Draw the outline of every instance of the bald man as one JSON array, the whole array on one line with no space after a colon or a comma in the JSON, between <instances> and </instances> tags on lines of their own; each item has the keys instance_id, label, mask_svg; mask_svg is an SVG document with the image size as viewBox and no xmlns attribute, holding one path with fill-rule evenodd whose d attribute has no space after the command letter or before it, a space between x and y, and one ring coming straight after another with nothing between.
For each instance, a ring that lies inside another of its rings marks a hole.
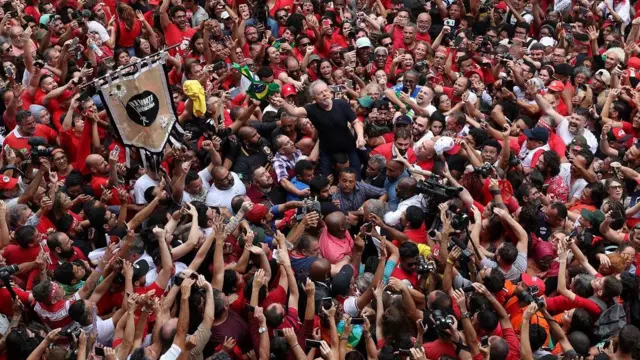
<instances>
[{"instance_id":1,"label":"bald man","mask_svg":"<svg viewBox=\"0 0 640 360\"><path fill-rule=\"evenodd\" d=\"M417 181L411 177L406 177L399 180L396 190L396 194L401 201L395 211L388 212L384 217L384 222L391 226L397 225L400 221L404 213L409 206L416 206L426 212L426 204L421 193L417 193Z\"/></svg>"},{"instance_id":2,"label":"bald man","mask_svg":"<svg viewBox=\"0 0 640 360\"><path fill-rule=\"evenodd\" d=\"M428 12L424 12L419 14L417 18L417 23L416 21L417 28L416 41L424 41L431 44L431 39L429 34L429 30L432 22L431 17Z\"/></svg>"},{"instance_id":3,"label":"bald man","mask_svg":"<svg viewBox=\"0 0 640 360\"><path fill-rule=\"evenodd\" d=\"M336 264L347 257L352 255L352 251L354 246L354 242L348 230L351 227L345 214L339 211L335 211L327 215L324 219L326 226L322 231L319 239L321 255L331 263Z\"/></svg>"},{"instance_id":4,"label":"bald man","mask_svg":"<svg viewBox=\"0 0 640 360\"><path fill-rule=\"evenodd\" d=\"M118 156L116 152L111 151L108 163L100 154L91 154L86 158L85 163L91 174L91 178L90 185L96 198L100 198L105 190L107 191L111 191L111 197L107 204L112 205L120 205L120 201L117 192L111 189L118 184L117 173L117 164Z\"/></svg>"},{"instance_id":5,"label":"bald man","mask_svg":"<svg viewBox=\"0 0 640 360\"><path fill-rule=\"evenodd\" d=\"M431 171L434 166L436 153L435 152L435 142L432 140L424 140L421 144L416 151L417 160L416 164L423 170Z\"/></svg>"}]
</instances>

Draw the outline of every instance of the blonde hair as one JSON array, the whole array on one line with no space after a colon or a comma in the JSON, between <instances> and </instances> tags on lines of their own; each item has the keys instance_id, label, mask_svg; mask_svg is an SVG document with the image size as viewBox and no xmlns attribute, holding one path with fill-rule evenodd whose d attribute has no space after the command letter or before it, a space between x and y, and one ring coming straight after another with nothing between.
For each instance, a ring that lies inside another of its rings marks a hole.
<instances>
[{"instance_id":1,"label":"blonde hair","mask_svg":"<svg viewBox=\"0 0 640 360\"><path fill-rule=\"evenodd\" d=\"M605 268L606 267L601 266L599 272L604 276L622 273L628 263L631 259L630 255L625 253L612 253L607 255L611 263L611 265Z\"/></svg>"}]
</instances>

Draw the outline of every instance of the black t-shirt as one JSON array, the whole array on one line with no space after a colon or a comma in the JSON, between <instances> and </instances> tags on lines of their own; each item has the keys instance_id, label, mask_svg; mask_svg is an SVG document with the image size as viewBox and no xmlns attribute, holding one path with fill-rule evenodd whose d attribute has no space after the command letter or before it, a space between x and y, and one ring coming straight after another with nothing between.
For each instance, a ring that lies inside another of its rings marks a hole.
<instances>
[{"instance_id":1,"label":"black t-shirt","mask_svg":"<svg viewBox=\"0 0 640 360\"><path fill-rule=\"evenodd\" d=\"M542 240L547 241L548 241L553 231L550 225L546 222L545 218L544 213L540 212L539 215L539 226L537 230L536 228L536 236Z\"/></svg>"},{"instance_id":2,"label":"black t-shirt","mask_svg":"<svg viewBox=\"0 0 640 360\"><path fill-rule=\"evenodd\" d=\"M334 99L332 109L329 111L324 110L317 104L309 104L304 107L307 112L309 119L318 131L321 149L327 153L332 154L342 152L350 152L355 150L355 138L348 127L348 123L356 119L356 114L345 100L339 99Z\"/></svg>"},{"instance_id":3,"label":"black t-shirt","mask_svg":"<svg viewBox=\"0 0 640 360\"><path fill-rule=\"evenodd\" d=\"M243 181L247 181L250 177L252 170L260 166L265 166L270 162L273 157L273 153L271 151L269 142L263 138L262 138L259 145L256 150L252 150L246 149L239 144L236 149L236 156L232 167L232 171L240 175Z\"/></svg>"}]
</instances>

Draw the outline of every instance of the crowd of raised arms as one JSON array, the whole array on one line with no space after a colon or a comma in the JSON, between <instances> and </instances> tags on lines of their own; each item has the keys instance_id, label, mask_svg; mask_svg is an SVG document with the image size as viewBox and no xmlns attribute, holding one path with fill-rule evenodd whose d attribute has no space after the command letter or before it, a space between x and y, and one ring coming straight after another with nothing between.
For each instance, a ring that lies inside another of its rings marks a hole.
<instances>
[{"instance_id":1,"label":"crowd of raised arms","mask_svg":"<svg viewBox=\"0 0 640 360\"><path fill-rule=\"evenodd\" d=\"M640 360L640 0L617 0L0 0L0 360L438 360L442 359L509 360ZM152 161L126 146L105 101L92 85L96 79L130 69L157 52L163 53L163 66L181 136Z\"/></svg>"}]
</instances>

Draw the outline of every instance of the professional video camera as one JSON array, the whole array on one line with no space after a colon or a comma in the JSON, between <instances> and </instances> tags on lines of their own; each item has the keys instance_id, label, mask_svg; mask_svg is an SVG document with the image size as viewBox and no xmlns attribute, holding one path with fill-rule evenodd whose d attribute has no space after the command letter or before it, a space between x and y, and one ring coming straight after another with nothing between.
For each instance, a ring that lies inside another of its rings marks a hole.
<instances>
[{"instance_id":1,"label":"professional video camera","mask_svg":"<svg viewBox=\"0 0 640 360\"><path fill-rule=\"evenodd\" d=\"M5 266L0 268L0 279L4 279L8 278L19 270L19 269L18 265L13 265Z\"/></svg>"},{"instance_id":2,"label":"professional video camera","mask_svg":"<svg viewBox=\"0 0 640 360\"><path fill-rule=\"evenodd\" d=\"M318 202L316 198L307 198L303 200L304 206L301 207L297 209L296 214L296 220L300 221L301 220L302 220L307 213L314 212L314 211L318 213L319 214L321 214L321 206L319 200Z\"/></svg>"},{"instance_id":3,"label":"professional video camera","mask_svg":"<svg viewBox=\"0 0 640 360\"><path fill-rule=\"evenodd\" d=\"M40 157L51 157L51 153L53 148L48 146L46 139L42 137L30 137L27 144L31 146L30 158L33 165L40 165Z\"/></svg>"},{"instance_id":4,"label":"professional video camera","mask_svg":"<svg viewBox=\"0 0 640 360\"><path fill-rule=\"evenodd\" d=\"M451 328L454 324L452 319L444 314L441 310L434 310L432 314L436 329L439 331L443 331Z\"/></svg>"},{"instance_id":5,"label":"professional video camera","mask_svg":"<svg viewBox=\"0 0 640 360\"><path fill-rule=\"evenodd\" d=\"M539 290L537 286L532 286L526 291L522 291L521 293L517 294L516 294L519 299L527 303L535 303L538 307L539 309L545 306L545 302L542 296L538 297L536 296L539 292Z\"/></svg>"},{"instance_id":6,"label":"professional video camera","mask_svg":"<svg viewBox=\"0 0 640 360\"><path fill-rule=\"evenodd\" d=\"M426 217L425 221L427 224L431 223L435 220L439 219L439 214L438 205L447 201L453 198L457 198L463 189L464 188L458 187L446 186L439 183L437 175L432 175L424 181L419 181L416 188L417 192L422 194L427 205Z\"/></svg>"}]
</instances>

